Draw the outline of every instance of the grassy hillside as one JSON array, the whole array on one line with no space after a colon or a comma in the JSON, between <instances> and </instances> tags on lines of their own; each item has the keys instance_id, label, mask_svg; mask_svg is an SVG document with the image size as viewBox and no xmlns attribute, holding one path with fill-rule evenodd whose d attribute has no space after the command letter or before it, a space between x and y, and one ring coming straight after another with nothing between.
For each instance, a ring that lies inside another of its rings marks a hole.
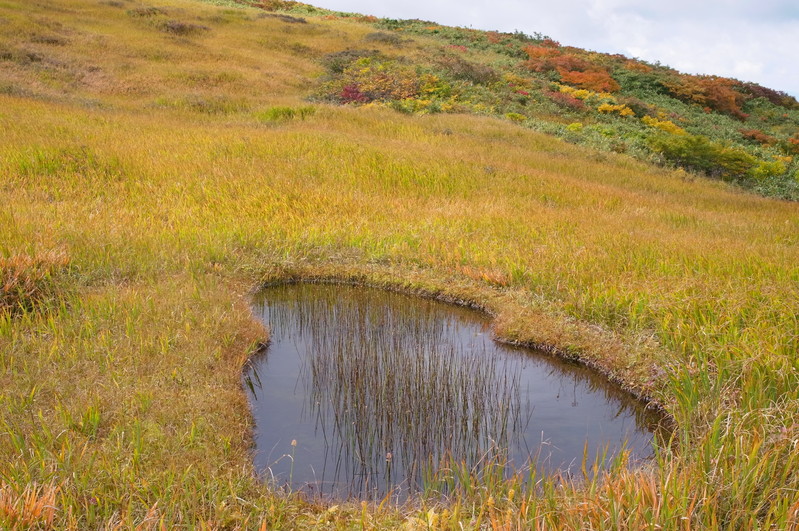
<instances>
[{"instance_id":1,"label":"grassy hillside","mask_svg":"<svg viewBox=\"0 0 799 531\"><path fill-rule=\"evenodd\" d=\"M799 198L799 164L795 158L799 151L799 101L786 94L749 82L715 76L686 75L663 65L566 46L540 34L504 33L447 27L426 21L380 19L344 13L325 12L298 2L268 3L299 13L324 14L327 19L341 18L369 23L378 30L365 36L362 44L321 58L328 71L317 97L337 103L383 105L408 113L466 112L500 117L601 150L629 154L642 160L726 180L761 194L795 200ZM389 50L372 47L375 42L388 45ZM419 55L420 37L428 38Z\"/></svg>"},{"instance_id":2,"label":"grassy hillside","mask_svg":"<svg viewBox=\"0 0 799 531\"><path fill-rule=\"evenodd\" d=\"M189 527L474 529L479 528L788 528L799 525L799 285L797 204L742 192L739 186L645 162L652 156L669 159L669 145L711 146L705 154L752 163L737 175L694 167L745 185L754 180L784 192L796 162L784 160L785 173L756 176L761 163L779 162L795 132L796 102L758 97L740 103L744 117L705 111L663 93L652 120L682 128L684 133L600 105L627 105L634 92L622 82L612 97L569 92L559 69L533 72L531 45L581 55L537 38L510 35L482 48L457 41L469 31L334 14L291 3L268 3L287 11L189 1L0 1L0 438L0 527L113 528ZM534 490L475 480L473 491L401 507L353 503L325 506L276 492L256 481L249 453L251 421L240 380L242 366L266 336L249 314L249 293L266 281L318 278L357 281L478 304L493 312L498 335L576 357L665 408L677 422L674 441L651 466L591 480L544 478ZM748 127L761 108L786 115L758 127L776 143L746 147L730 128ZM497 51L504 39L516 39L525 55ZM658 114L678 106L685 121ZM653 65L652 76L668 73Z\"/></svg>"}]
</instances>

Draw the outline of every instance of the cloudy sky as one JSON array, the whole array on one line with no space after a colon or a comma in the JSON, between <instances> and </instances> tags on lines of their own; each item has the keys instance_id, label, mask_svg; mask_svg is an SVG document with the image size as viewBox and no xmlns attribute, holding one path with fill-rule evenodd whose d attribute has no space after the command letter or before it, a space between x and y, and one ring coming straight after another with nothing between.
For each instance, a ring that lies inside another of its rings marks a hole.
<instances>
[{"instance_id":1,"label":"cloudy sky","mask_svg":"<svg viewBox=\"0 0 799 531\"><path fill-rule=\"evenodd\" d=\"M387 0L379 2L364 0L309 0L314 5L330 9L394 18L419 18L449 25L506 31L540 32L562 43L602 52L619 53L653 62L657 61L687 73L715 74L758 83L799 97L799 0L490 0Z\"/></svg>"}]
</instances>

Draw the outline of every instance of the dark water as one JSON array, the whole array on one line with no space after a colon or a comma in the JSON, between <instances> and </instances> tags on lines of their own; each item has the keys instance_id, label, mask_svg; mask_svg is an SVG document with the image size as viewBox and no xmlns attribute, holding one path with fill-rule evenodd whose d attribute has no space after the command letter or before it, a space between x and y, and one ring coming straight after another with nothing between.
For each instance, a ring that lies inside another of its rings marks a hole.
<instances>
[{"instance_id":1,"label":"dark water","mask_svg":"<svg viewBox=\"0 0 799 531\"><path fill-rule=\"evenodd\" d=\"M271 330L271 341L265 353L254 360L244 376L255 421L255 465L268 481L319 497L380 499L388 494L401 500L430 482L431 475L454 461L478 472L485 463L504 463L506 472L536 470L540 473L580 473L586 453L590 466L599 455L604 466L623 449L629 450L632 462L649 457L658 417L595 372L530 350L507 346L492 341L487 319L478 312L434 301L368 288L334 285L295 284L268 288L256 299L255 312Z\"/></svg>"}]
</instances>

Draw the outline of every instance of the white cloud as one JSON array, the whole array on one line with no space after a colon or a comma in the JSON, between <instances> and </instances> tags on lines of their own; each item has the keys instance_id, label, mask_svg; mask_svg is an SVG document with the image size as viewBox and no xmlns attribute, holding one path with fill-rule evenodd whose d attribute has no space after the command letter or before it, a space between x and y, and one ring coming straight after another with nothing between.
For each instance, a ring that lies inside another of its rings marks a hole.
<instances>
[{"instance_id":1,"label":"white cloud","mask_svg":"<svg viewBox=\"0 0 799 531\"><path fill-rule=\"evenodd\" d=\"M641 0L494 0L427 0L392 0L376 3L363 0L315 0L316 5L332 9L365 13L394 18L422 18L444 24L505 31L519 30L528 33L538 32L549 35L562 43L608 53L619 53L671 66L683 72L722 75L754 82L799 96L799 47L795 44L799 33L799 3L790 0L671 0L664 3Z\"/></svg>"}]
</instances>

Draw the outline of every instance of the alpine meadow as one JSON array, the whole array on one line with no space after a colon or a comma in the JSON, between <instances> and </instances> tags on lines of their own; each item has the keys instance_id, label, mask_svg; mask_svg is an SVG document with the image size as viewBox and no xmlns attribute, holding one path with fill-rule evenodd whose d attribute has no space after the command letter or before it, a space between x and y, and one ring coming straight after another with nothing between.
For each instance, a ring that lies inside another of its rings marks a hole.
<instances>
[{"instance_id":1,"label":"alpine meadow","mask_svg":"<svg viewBox=\"0 0 799 531\"><path fill-rule=\"evenodd\" d=\"M298 2L277 0L0 0L0 529L667 529L799 529L799 102L785 93L736 79L684 74L663 65L571 47L540 34L501 33L329 11ZM428 491L404 502L316 499L263 478L253 467L253 421L242 376L250 361L269 342L269 330L252 315L252 296L264 286L291 282L324 282L370 286L477 308L490 315L493 335L505 342L538 348L594 370L669 419L668 437L655 440L654 458L632 466L622 455L603 471L586 458L576 474L526 476L454 466L439 473L459 479L447 492Z\"/></svg>"}]
</instances>

